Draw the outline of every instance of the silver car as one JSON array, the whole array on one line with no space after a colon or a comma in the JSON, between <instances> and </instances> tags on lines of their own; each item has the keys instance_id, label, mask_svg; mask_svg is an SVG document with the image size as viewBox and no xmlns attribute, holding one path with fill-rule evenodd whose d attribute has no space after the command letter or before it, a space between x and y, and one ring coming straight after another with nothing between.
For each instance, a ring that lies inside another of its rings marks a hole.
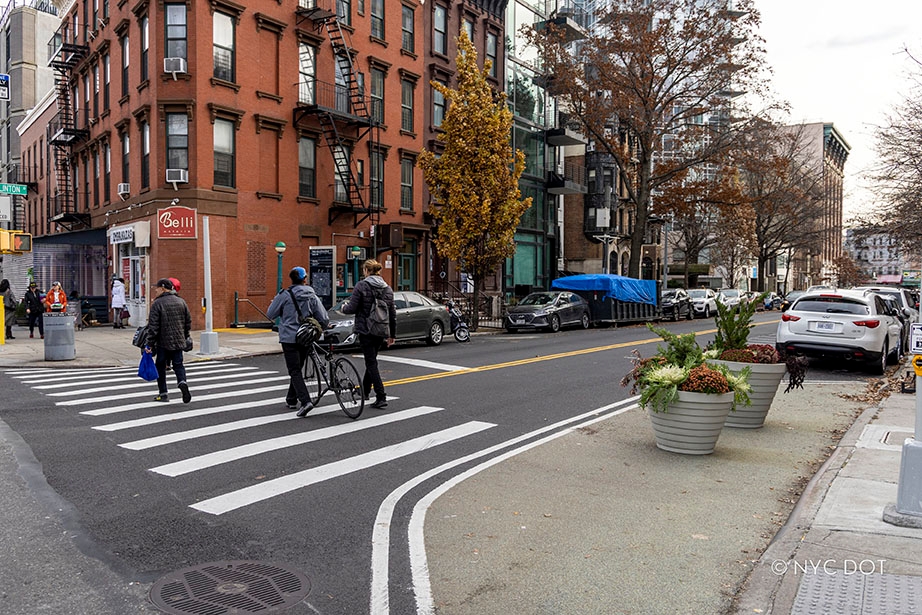
<instances>
[{"instance_id":1,"label":"silver car","mask_svg":"<svg viewBox=\"0 0 922 615\"><path fill-rule=\"evenodd\" d=\"M450 330L448 310L445 306L422 294L414 291L395 291L394 298L396 313L396 341L424 340L428 345L440 345L446 332ZM324 336L324 342L332 343L335 348L358 346L358 336L354 331L354 316L341 312L344 300L329 310L330 322Z\"/></svg>"},{"instance_id":2,"label":"silver car","mask_svg":"<svg viewBox=\"0 0 922 615\"><path fill-rule=\"evenodd\" d=\"M873 291L836 291L807 292L795 301L787 311L783 312L777 329L776 346L781 351L815 357L833 357L865 363L874 374L884 374L887 362L897 362L901 353L902 324L893 309Z\"/></svg>"}]
</instances>

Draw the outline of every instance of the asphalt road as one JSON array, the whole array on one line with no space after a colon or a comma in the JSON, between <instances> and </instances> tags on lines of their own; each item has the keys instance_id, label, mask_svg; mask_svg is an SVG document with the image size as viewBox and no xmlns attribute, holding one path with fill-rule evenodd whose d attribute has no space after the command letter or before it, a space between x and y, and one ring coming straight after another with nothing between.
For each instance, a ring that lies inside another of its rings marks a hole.
<instances>
[{"instance_id":1,"label":"asphalt road","mask_svg":"<svg viewBox=\"0 0 922 615\"><path fill-rule=\"evenodd\" d=\"M328 397L307 417L299 420L283 406L287 383L280 355L190 365L188 378L194 397L192 404L151 402L156 386L139 381L131 369L67 370L8 370L0 374L4 397L2 418L31 448L51 488L74 507L74 526L85 532L97 555L144 584L178 569L211 561L254 560L286 563L311 579L311 595L289 613L415 612L420 588L409 525L416 505L473 467L520 446L627 407L631 400L618 381L630 368L631 349L651 355L657 338L643 326L530 334L477 336L467 345L448 340L441 346L401 345L381 355L382 372L392 401L384 412L368 408L358 421L349 420ZM864 372L816 365L811 379L851 382L865 378ZM773 342L776 313L757 315L752 342ZM712 329L711 320L667 324L676 332Z\"/></svg>"}]
</instances>

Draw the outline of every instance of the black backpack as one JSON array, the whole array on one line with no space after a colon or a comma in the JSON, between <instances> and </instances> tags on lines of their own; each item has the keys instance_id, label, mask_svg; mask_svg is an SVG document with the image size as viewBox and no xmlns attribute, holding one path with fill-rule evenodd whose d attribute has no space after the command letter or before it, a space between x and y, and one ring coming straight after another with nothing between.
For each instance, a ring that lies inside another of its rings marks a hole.
<instances>
[{"instance_id":1,"label":"black backpack","mask_svg":"<svg viewBox=\"0 0 922 615\"><path fill-rule=\"evenodd\" d=\"M378 290L372 287L374 302L367 317L367 321L370 335L385 338L389 338L389 327L390 315L387 301L378 293Z\"/></svg>"}]
</instances>

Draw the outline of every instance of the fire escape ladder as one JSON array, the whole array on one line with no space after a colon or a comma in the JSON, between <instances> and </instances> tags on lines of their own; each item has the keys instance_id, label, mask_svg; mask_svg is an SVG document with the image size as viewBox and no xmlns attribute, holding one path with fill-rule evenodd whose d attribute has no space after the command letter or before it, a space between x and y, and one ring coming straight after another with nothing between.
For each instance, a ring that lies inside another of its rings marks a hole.
<instances>
[{"instance_id":1,"label":"fire escape ladder","mask_svg":"<svg viewBox=\"0 0 922 615\"><path fill-rule=\"evenodd\" d=\"M75 200L71 174L70 153L71 148L69 135L75 134L76 124L71 102L70 90L67 78L59 68L57 72L55 83L58 109L58 124L56 133L57 137L54 142L55 191L53 195L53 220L64 221L70 213L76 211ZM71 230L65 223L61 224Z\"/></svg>"},{"instance_id":2,"label":"fire escape ladder","mask_svg":"<svg viewBox=\"0 0 922 615\"><path fill-rule=\"evenodd\" d=\"M346 79L351 113L365 119L369 118L369 110L358 81L352 59L352 50L347 42L339 21L335 17L324 21L324 25L328 33L332 46L333 52L342 75Z\"/></svg>"},{"instance_id":3,"label":"fire escape ladder","mask_svg":"<svg viewBox=\"0 0 922 615\"><path fill-rule=\"evenodd\" d=\"M357 171L354 167L353 157L347 155L345 145L340 137L334 120L331 114L327 112L318 113L324 139L330 151L334 161L336 175L346 189L346 198L352 211L357 212L364 211L365 207L361 192L356 181ZM336 220L340 212L334 207L330 208L328 223L331 224Z\"/></svg>"}]
</instances>

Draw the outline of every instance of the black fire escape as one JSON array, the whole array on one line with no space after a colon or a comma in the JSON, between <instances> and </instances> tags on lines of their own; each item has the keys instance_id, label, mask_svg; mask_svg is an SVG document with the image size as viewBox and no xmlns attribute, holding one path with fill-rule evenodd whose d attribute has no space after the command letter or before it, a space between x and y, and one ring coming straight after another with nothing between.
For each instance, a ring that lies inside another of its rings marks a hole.
<instances>
[{"instance_id":1,"label":"black fire escape","mask_svg":"<svg viewBox=\"0 0 922 615\"><path fill-rule=\"evenodd\" d=\"M370 152L378 152L379 138L379 123L371 113L353 61L354 52L347 41L335 11L321 6L318 0L301 0L297 9L298 24L305 20L312 22L316 30L324 29L331 43L340 82L332 84L315 80L311 83L301 83L298 103L294 110L293 122L296 127L309 116L316 116L325 142L333 159L336 175L343 189L336 193L329 209L328 224L332 224L341 214L354 215L353 228L370 218L372 224L378 223L383 195L372 198L367 194L354 153L350 156L348 143L356 144L367 137Z\"/></svg>"},{"instance_id":2,"label":"black fire escape","mask_svg":"<svg viewBox=\"0 0 922 615\"><path fill-rule=\"evenodd\" d=\"M71 98L71 81L74 70L88 55L89 49L87 45L78 43L77 33L69 23L64 23L48 43L49 64L55 71L56 101L58 112L49 124L47 131L47 141L54 148L53 155L55 171L55 181L52 194L48 195L50 220L69 230L90 225L89 211L80 211L72 173L73 147L87 139L89 130L78 128L76 115Z\"/></svg>"}]
</instances>

